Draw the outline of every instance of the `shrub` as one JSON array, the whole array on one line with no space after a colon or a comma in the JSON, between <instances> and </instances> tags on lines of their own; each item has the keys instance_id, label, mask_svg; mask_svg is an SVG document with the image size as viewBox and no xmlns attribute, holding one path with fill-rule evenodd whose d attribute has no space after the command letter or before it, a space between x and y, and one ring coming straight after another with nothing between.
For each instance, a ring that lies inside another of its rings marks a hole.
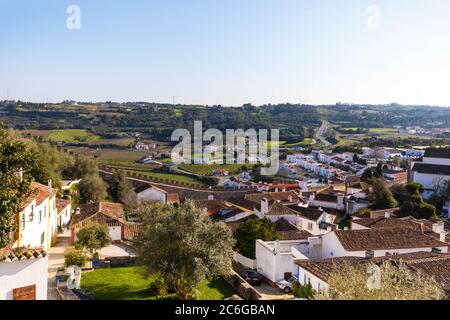
<instances>
[{"instance_id":1,"label":"shrub","mask_svg":"<svg viewBox=\"0 0 450 320\"><path fill-rule=\"evenodd\" d=\"M306 285L301 285L300 283L296 282L295 282L293 286L293 292L295 297L298 298L309 299L313 299L315 294L315 292L312 287L311 283L309 283Z\"/></svg>"},{"instance_id":2,"label":"shrub","mask_svg":"<svg viewBox=\"0 0 450 320\"><path fill-rule=\"evenodd\" d=\"M84 256L83 252L76 250L69 252L64 255L64 259L65 259L64 265L67 267L74 265L79 267L83 267L85 265L86 259L85 254Z\"/></svg>"},{"instance_id":3,"label":"shrub","mask_svg":"<svg viewBox=\"0 0 450 320\"><path fill-rule=\"evenodd\" d=\"M152 283L151 282L149 289L151 297L152 296L163 296L167 295L167 286L163 278L161 277L156 277Z\"/></svg>"}]
</instances>

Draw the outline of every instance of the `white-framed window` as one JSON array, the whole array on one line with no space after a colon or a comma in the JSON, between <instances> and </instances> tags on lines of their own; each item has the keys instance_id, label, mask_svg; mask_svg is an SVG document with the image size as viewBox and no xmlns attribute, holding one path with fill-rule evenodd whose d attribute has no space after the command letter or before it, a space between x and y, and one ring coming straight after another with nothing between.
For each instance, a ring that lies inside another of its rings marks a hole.
<instances>
[{"instance_id":1,"label":"white-framed window","mask_svg":"<svg viewBox=\"0 0 450 320\"><path fill-rule=\"evenodd\" d=\"M43 222L42 221L42 210L39 210L39 223Z\"/></svg>"},{"instance_id":2,"label":"white-framed window","mask_svg":"<svg viewBox=\"0 0 450 320\"><path fill-rule=\"evenodd\" d=\"M308 230L313 230L313 223L312 222L308 222Z\"/></svg>"}]
</instances>

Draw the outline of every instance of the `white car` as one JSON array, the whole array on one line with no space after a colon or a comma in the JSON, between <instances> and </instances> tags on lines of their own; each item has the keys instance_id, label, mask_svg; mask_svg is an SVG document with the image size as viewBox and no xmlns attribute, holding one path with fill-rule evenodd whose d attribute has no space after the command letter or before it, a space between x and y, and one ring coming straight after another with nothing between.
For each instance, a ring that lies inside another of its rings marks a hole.
<instances>
[{"instance_id":1,"label":"white car","mask_svg":"<svg viewBox=\"0 0 450 320\"><path fill-rule=\"evenodd\" d=\"M293 276L288 280L283 280L279 281L276 283L277 287L278 287L286 293L291 293L293 290L293 286L296 281L297 283L297 278Z\"/></svg>"}]
</instances>

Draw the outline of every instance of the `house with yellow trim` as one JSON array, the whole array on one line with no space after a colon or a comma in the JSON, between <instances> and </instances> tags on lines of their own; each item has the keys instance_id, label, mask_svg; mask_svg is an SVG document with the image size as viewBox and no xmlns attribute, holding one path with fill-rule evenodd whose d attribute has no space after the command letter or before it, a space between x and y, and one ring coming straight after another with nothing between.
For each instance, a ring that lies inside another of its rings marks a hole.
<instances>
[{"instance_id":1,"label":"house with yellow trim","mask_svg":"<svg viewBox=\"0 0 450 320\"><path fill-rule=\"evenodd\" d=\"M47 250L57 241L57 218L56 195L56 189L51 188L51 180L47 186L34 182L31 185L31 193L22 203L18 217L17 215L18 228L14 238L13 248L30 247L41 247Z\"/></svg>"}]
</instances>

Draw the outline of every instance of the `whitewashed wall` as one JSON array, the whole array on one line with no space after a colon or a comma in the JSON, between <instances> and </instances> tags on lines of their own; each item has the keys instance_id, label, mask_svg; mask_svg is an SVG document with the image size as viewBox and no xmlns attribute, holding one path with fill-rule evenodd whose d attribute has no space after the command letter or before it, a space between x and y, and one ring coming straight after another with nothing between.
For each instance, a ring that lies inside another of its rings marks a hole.
<instances>
[{"instance_id":1,"label":"whitewashed wall","mask_svg":"<svg viewBox=\"0 0 450 320\"><path fill-rule=\"evenodd\" d=\"M48 256L44 257L36 260L26 260L4 263L6 262L0 263L0 300L13 300L13 289L24 287L32 285L36 285L36 300L47 300L48 267Z\"/></svg>"}]
</instances>

